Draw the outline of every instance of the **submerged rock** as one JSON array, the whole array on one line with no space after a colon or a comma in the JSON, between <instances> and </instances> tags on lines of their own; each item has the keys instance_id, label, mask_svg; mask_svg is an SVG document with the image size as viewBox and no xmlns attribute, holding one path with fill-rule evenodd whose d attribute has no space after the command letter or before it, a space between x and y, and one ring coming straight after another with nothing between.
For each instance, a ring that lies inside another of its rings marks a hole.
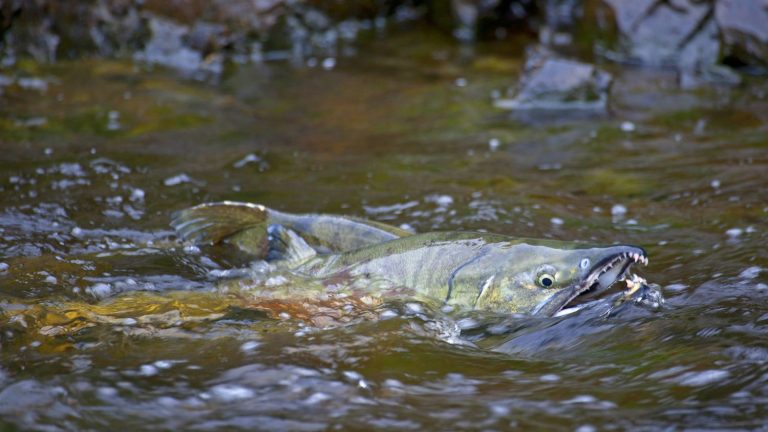
<instances>
[{"instance_id":1,"label":"submerged rock","mask_svg":"<svg viewBox=\"0 0 768 432\"><path fill-rule=\"evenodd\" d=\"M608 73L599 69L593 65L558 57L546 49L530 49L523 73L513 98L496 100L495 105L500 108L516 110L542 109L547 110L587 110L606 111L608 104L609 89L612 82L612 76Z\"/></svg>"}]
</instances>

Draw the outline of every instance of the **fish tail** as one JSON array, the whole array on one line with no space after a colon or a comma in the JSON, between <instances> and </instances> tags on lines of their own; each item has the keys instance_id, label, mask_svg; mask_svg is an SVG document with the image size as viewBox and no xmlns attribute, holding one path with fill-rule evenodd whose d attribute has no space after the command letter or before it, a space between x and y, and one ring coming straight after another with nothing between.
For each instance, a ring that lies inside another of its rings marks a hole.
<instances>
[{"instance_id":1,"label":"fish tail","mask_svg":"<svg viewBox=\"0 0 768 432\"><path fill-rule=\"evenodd\" d=\"M216 244L228 239L236 239L249 232L258 239L262 237L266 238L267 230L270 220L270 210L264 206L250 203L226 201L202 204L173 213L171 224L180 239L195 244ZM261 246L255 248L260 250Z\"/></svg>"}]
</instances>

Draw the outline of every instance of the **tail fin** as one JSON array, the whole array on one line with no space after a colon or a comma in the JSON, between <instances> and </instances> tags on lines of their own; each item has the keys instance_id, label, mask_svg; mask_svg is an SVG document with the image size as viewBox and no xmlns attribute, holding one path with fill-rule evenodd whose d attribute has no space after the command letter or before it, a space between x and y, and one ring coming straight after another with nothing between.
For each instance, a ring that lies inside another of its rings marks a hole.
<instances>
[{"instance_id":1,"label":"tail fin","mask_svg":"<svg viewBox=\"0 0 768 432\"><path fill-rule=\"evenodd\" d=\"M260 239L266 240L267 228L269 224L269 210L261 205L241 202L221 201L223 202L201 204L175 213L172 218L171 225L176 231L180 239L198 244L215 244L229 238L239 246L248 252L258 253L263 246L253 247L244 247L236 240L248 237L252 240L254 235L258 239L257 243L263 243ZM251 236L245 236L246 232L251 232Z\"/></svg>"}]
</instances>

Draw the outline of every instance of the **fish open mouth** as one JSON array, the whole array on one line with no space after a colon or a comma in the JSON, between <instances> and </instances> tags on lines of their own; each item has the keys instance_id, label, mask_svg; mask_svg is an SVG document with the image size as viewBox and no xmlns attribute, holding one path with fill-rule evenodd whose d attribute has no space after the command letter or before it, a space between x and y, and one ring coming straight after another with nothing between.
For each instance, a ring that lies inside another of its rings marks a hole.
<instances>
[{"instance_id":1,"label":"fish open mouth","mask_svg":"<svg viewBox=\"0 0 768 432\"><path fill-rule=\"evenodd\" d=\"M615 282L623 280L626 276L629 269L633 264L637 264L648 265L648 258L646 253L643 249L635 247L627 247L628 250L620 252L605 259L593 266L576 294L576 298L583 300L591 299L609 289Z\"/></svg>"},{"instance_id":2,"label":"fish open mouth","mask_svg":"<svg viewBox=\"0 0 768 432\"><path fill-rule=\"evenodd\" d=\"M615 246L615 251L594 265L580 282L559 292L537 307L533 314L552 316L567 306L571 306L591 300L607 290L617 282L624 279L632 265L639 264L648 265L647 253L641 248L634 246Z\"/></svg>"}]
</instances>

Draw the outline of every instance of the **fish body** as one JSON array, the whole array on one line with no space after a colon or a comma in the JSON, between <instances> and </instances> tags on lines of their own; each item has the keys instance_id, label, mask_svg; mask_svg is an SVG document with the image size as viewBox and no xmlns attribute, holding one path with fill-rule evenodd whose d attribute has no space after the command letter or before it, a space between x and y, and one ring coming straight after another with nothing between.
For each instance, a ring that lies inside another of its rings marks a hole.
<instances>
[{"instance_id":1,"label":"fish body","mask_svg":"<svg viewBox=\"0 0 768 432\"><path fill-rule=\"evenodd\" d=\"M244 251L257 256L262 255L268 250L268 230L270 226L278 225L295 232L315 249L322 253L341 252L360 248L411 235L411 232L386 224L360 218L321 214L293 214L274 210L258 204L238 202L225 201L221 202L201 204L176 213L171 223L181 237L194 243L213 244L226 241L235 245Z\"/></svg>"},{"instance_id":2,"label":"fish body","mask_svg":"<svg viewBox=\"0 0 768 432\"><path fill-rule=\"evenodd\" d=\"M376 282L376 286L407 287L422 296L462 307L508 313L527 313L552 316L576 297L590 292L599 293L624 277L631 265L638 263L647 264L647 255L642 248L630 245L588 246L570 242L519 238L495 234L472 232L438 232L415 234L372 221L324 215L293 215L275 212L262 206L233 203L220 203L195 207L178 214L173 223L182 238L217 242L242 236L244 231L263 231L267 246L265 255L292 273L305 277L328 279L348 278ZM246 213L250 205L254 214L238 216L238 220L251 222L218 226L227 217L210 215L226 214L230 211Z\"/></svg>"}]
</instances>

